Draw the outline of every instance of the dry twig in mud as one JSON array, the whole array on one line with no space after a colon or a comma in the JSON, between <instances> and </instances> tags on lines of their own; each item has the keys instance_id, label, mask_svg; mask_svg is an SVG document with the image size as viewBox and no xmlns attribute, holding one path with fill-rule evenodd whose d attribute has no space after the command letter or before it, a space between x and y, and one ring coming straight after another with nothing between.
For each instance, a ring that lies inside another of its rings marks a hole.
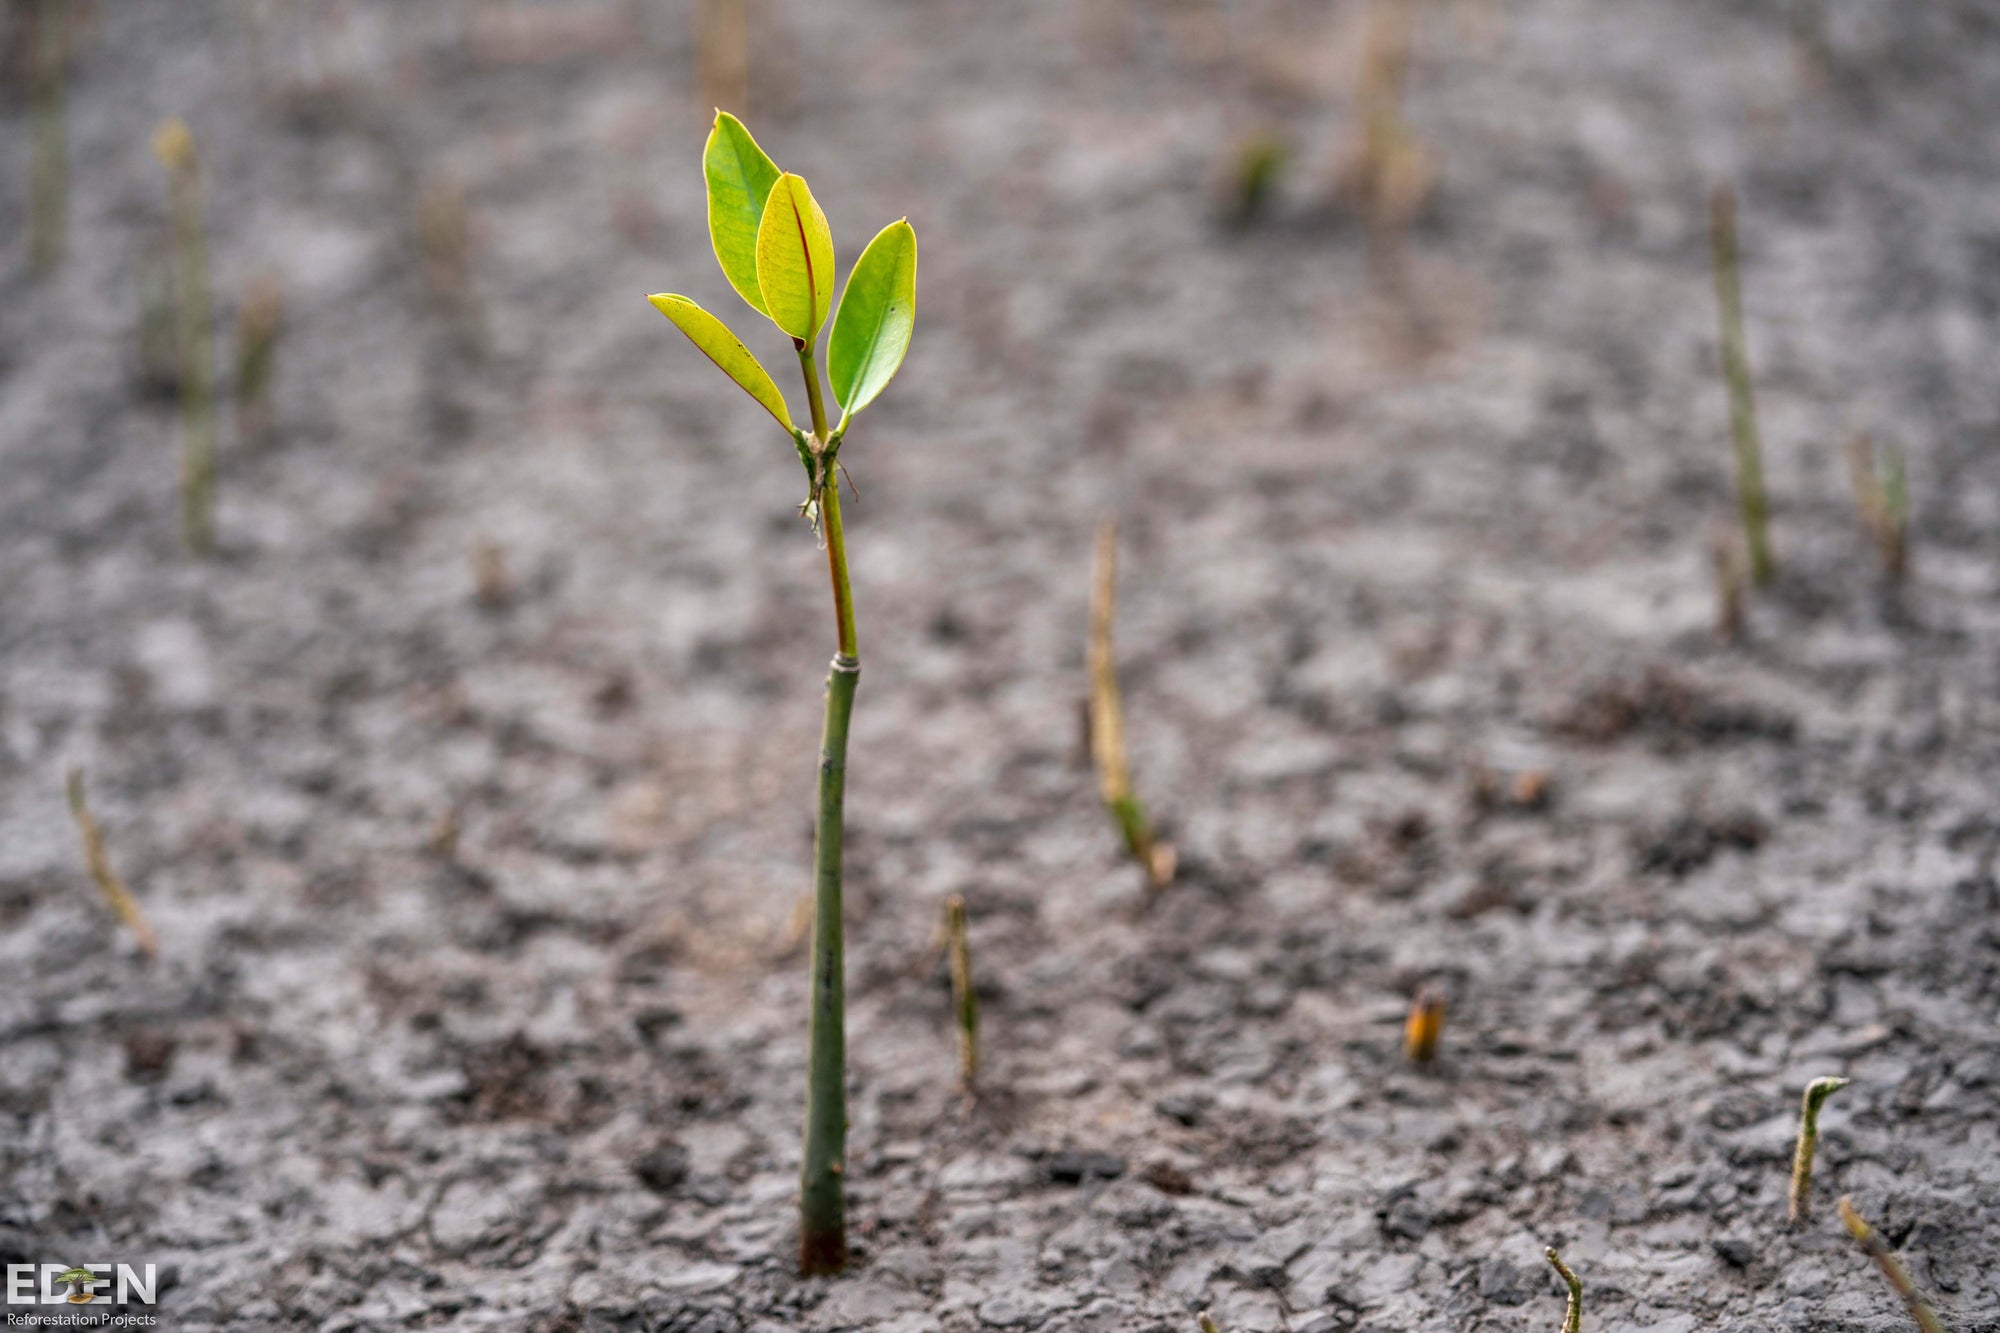
<instances>
[{"instance_id":1,"label":"dry twig in mud","mask_svg":"<svg viewBox=\"0 0 2000 1333\"><path fill-rule=\"evenodd\" d=\"M88 807L82 770L74 767L67 775L66 789L69 806L80 836L89 872L112 908L131 932L142 951L149 957L158 957L157 936L127 886L110 866L101 830Z\"/></svg>"},{"instance_id":2,"label":"dry twig in mud","mask_svg":"<svg viewBox=\"0 0 2000 1333\"><path fill-rule=\"evenodd\" d=\"M1097 770L1101 798L1110 811L1130 855L1145 870L1151 888L1156 892L1172 882L1177 859L1172 845L1156 841L1142 805L1132 791L1113 646L1113 626L1115 618L1117 525L1114 519L1104 519L1098 531L1092 589L1088 665L1090 681L1090 745Z\"/></svg>"},{"instance_id":3,"label":"dry twig in mud","mask_svg":"<svg viewBox=\"0 0 2000 1333\"><path fill-rule=\"evenodd\" d=\"M1941 1321L1882 1237L1854 1209L1848 1196L1838 1200L1837 1209L1843 1224L1865 1253L1876 1265L1896 1292L1923 1333L1945 1333Z\"/></svg>"}]
</instances>

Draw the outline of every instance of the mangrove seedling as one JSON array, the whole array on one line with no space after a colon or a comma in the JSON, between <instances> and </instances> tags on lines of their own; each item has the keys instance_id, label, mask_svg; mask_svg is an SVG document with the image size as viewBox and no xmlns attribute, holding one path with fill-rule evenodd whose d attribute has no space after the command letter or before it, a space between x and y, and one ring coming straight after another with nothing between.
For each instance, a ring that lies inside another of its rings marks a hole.
<instances>
[{"instance_id":1,"label":"mangrove seedling","mask_svg":"<svg viewBox=\"0 0 2000 1333\"><path fill-rule=\"evenodd\" d=\"M1716 186L1711 197L1711 246L1719 314L1722 361L1729 394L1731 426L1736 457L1739 510L1754 583L1760 587L1770 585L1777 570L1768 535L1768 513L1754 400L1743 328L1736 231L1736 196L1731 186Z\"/></svg>"},{"instance_id":2,"label":"mangrove seedling","mask_svg":"<svg viewBox=\"0 0 2000 1333\"><path fill-rule=\"evenodd\" d=\"M1546 1259L1563 1281L1567 1291L1562 1333L1581 1333L1582 1284L1577 1276L1563 1263L1555 1247L1546 1247L1545 1252Z\"/></svg>"},{"instance_id":3,"label":"mangrove seedling","mask_svg":"<svg viewBox=\"0 0 2000 1333\"><path fill-rule=\"evenodd\" d=\"M1908 562L1908 500L1905 467L1901 451L1893 447L1882 449L1879 462L1876 448L1866 434L1855 436L1849 443L1848 460L1856 507L1864 528L1875 543L1886 576L1893 584L1902 582Z\"/></svg>"},{"instance_id":4,"label":"mangrove seedling","mask_svg":"<svg viewBox=\"0 0 2000 1333\"><path fill-rule=\"evenodd\" d=\"M39 275L51 273L62 261L66 240L68 158L64 114L64 72L67 59L68 27L67 0L32 0L28 9L29 29L30 94L33 108L34 140L30 211L30 245L32 270Z\"/></svg>"},{"instance_id":5,"label":"mangrove seedling","mask_svg":"<svg viewBox=\"0 0 2000 1333\"><path fill-rule=\"evenodd\" d=\"M1809 1213L1813 1163L1818 1134L1817 1120L1821 1106L1831 1094L1848 1085L1849 1079L1837 1077L1820 1077L1811 1081L1804 1090L1789 1193L1789 1221L1795 1225L1805 1221Z\"/></svg>"},{"instance_id":6,"label":"mangrove seedling","mask_svg":"<svg viewBox=\"0 0 2000 1333\"><path fill-rule=\"evenodd\" d=\"M1866 1255L1872 1260L1901 1299L1922 1333L1944 1333L1943 1326L1936 1313L1883 1238L1854 1209L1849 1198L1844 1196L1837 1202L1837 1211L1844 1226Z\"/></svg>"},{"instance_id":7,"label":"mangrove seedling","mask_svg":"<svg viewBox=\"0 0 2000 1333\"><path fill-rule=\"evenodd\" d=\"M1447 1003L1443 994L1435 988L1427 986L1419 990L1412 1003L1405 1025L1405 1049L1407 1057L1414 1063L1422 1065L1431 1063L1435 1058L1447 1010Z\"/></svg>"},{"instance_id":8,"label":"mangrove seedling","mask_svg":"<svg viewBox=\"0 0 2000 1333\"><path fill-rule=\"evenodd\" d=\"M195 140L184 121L170 117L154 132L153 150L167 171L174 257L178 389L182 408L181 512L184 541L193 555L206 556L213 547L212 496L216 447L212 400L213 366L213 330Z\"/></svg>"},{"instance_id":9,"label":"mangrove seedling","mask_svg":"<svg viewBox=\"0 0 2000 1333\"><path fill-rule=\"evenodd\" d=\"M80 837L88 871L113 910L132 933L141 950L150 958L158 955L158 938L130 890L110 865L101 830L87 804L82 769L72 768L67 775L66 788L69 807Z\"/></svg>"},{"instance_id":10,"label":"mangrove seedling","mask_svg":"<svg viewBox=\"0 0 2000 1333\"><path fill-rule=\"evenodd\" d=\"M902 364L913 330L917 250L914 232L906 218L892 223L872 238L859 257L835 312L834 246L827 220L803 177L779 170L737 118L718 111L703 157L711 241L725 276L740 296L790 340L805 381L810 426L796 426L781 391L753 354L721 321L685 296L656 293L649 301L776 420L791 438L808 483L800 511L819 533L829 568L837 646L827 679L818 778L807 1100L801 1184L800 1267L807 1275L839 1272L847 1259L843 1181L846 1139L842 879L843 812L849 722L860 666L838 487L841 445L854 417L879 395ZM822 388L818 346L831 314L826 376L841 413L829 426Z\"/></svg>"},{"instance_id":11,"label":"mangrove seedling","mask_svg":"<svg viewBox=\"0 0 2000 1333\"><path fill-rule=\"evenodd\" d=\"M1201 1333L1219 1333L1218 1327L1210 1315L1204 1312L1198 1318L1198 1325Z\"/></svg>"},{"instance_id":12,"label":"mangrove seedling","mask_svg":"<svg viewBox=\"0 0 2000 1333\"><path fill-rule=\"evenodd\" d=\"M953 893L945 899L943 910L944 933L948 955L960 1060L960 1080L962 1091L969 1097L976 1094L978 1070L977 1028L978 1024L978 1008L971 967L964 898Z\"/></svg>"},{"instance_id":13,"label":"mangrove seedling","mask_svg":"<svg viewBox=\"0 0 2000 1333\"><path fill-rule=\"evenodd\" d=\"M1142 805L1132 790L1113 645L1113 626L1115 621L1117 524L1109 517L1100 524L1096 542L1088 650L1090 746L1097 771L1101 798L1109 811L1130 855L1143 869L1151 888L1157 892L1171 882L1177 862L1173 846L1156 840Z\"/></svg>"},{"instance_id":14,"label":"mangrove seedling","mask_svg":"<svg viewBox=\"0 0 2000 1333\"><path fill-rule=\"evenodd\" d=\"M246 439L264 435L270 424L269 398L284 310L283 293L276 279L267 274L251 282L238 315L234 388L238 432Z\"/></svg>"}]
</instances>

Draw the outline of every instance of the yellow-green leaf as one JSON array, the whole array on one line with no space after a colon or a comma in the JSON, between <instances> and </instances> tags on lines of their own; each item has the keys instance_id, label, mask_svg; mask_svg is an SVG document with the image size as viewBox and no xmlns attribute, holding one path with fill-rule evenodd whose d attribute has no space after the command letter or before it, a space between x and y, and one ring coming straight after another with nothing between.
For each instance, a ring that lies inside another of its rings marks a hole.
<instances>
[{"instance_id":1,"label":"yellow-green leaf","mask_svg":"<svg viewBox=\"0 0 2000 1333\"><path fill-rule=\"evenodd\" d=\"M829 346L829 380L836 399L850 417L863 409L881 392L899 368L911 340L914 319L917 248L913 229L905 218L885 227L866 247L852 272L833 324Z\"/></svg>"},{"instance_id":2,"label":"yellow-green leaf","mask_svg":"<svg viewBox=\"0 0 2000 1333\"><path fill-rule=\"evenodd\" d=\"M781 173L738 119L719 110L705 147L703 161L712 245L730 285L759 313L767 313L757 279L757 236L767 197Z\"/></svg>"},{"instance_id":3,"label":"yellow-green leaf","mask_svg":"<svg viewBox=\"0 0 2000 1333\"><path fill-rule=\"evenodd\" d=\"M796 339L811 341L830 312L834 284L834 261L832 240L827 220L802 177L785 172L771 188L757 234L757 277L766 312L782 331Z\"/></svg>"},{"instance_id":4,"label":"yellow-green leaf","mask_svg":"<svg viewBox=\"0 0 2000 1333\"><path fill-rule=\"evenodd\" d=\"M754 356L721 321L687 298L673 294L654 294L647 299L670 320L706 355L776 419L790 433L794 429L787 405L778 387Z\"/></svg>"}]
</instances>

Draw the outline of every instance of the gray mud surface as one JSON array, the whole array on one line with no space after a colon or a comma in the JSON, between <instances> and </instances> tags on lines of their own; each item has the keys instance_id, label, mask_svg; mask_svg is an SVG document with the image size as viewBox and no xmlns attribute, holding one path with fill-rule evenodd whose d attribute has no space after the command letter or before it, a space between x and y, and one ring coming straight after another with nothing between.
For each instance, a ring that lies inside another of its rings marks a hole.
<instances>
[{"instance_id":1,"label":"gray mud surface","mask_svg":"<svg viewBox=\"0 0 2000 1333\"><path fill-rule=\"evenodd\" d=\"M29 119L18 83L6 89L0 435L0 1258L161 1263L170 1328L1187 1331L1204 1308L1230 1333L1554 1328L1562 1302L1541 1247L1562 1247L1596 1330L1904 1329L1907 1317L1830 1216L1846 1192L1901 1250L1954 1331L2000 1328L2000 78L2000 24L1987 4L1828 3L1816 34L1788 6L1593 0L1430 5L1418 23L1408 116L1440 168L1437 191L1393 250L1330 201L1356 121L1357 5L764 1L748 122L780 161L814 181L848 265L875 228L907 212L923 244L917 343L899 379L846 443L863 660L849 786L853 1273L810 1283L793 1275L812 763L832 622L791 448L641 298L679 289L720 311L778 371L785 349L728 291L705 238L687 5L327 4L306 41L280 15L257 62L234 5L103 2L71 72L71 259L38 285L21 258ZM220 313L268 270L289 300L270 439L225 430L216 560L188 561L175 530L176 407L136 383L137 273L165 213L148 134L174 112L200 141ZM1706 234L1708 188L1740 188L1745 285L1782 576L1736 647L1717 642L1708 534L1733 503ZM1136 781L1181 851L1182 876L1151 912L1098 804L1077 735L1091 531L1107 511L1124 522L1120 644ZM1860 428L1907 451L1915 512L1912 580L1890 592L1855 521L1841 447ZM965 895L984 1006L988 1095L962 1106L934 927L948 893ZM164 948L140 959L84 878L60 783L74 762ZM1236 144L1273 126L1294 148L1266 218L1228 227L1217 195ZM457 189L471 225L464 296L441 299L416 234L417 197ZM1832 1072L1813 1226L1782 1225L1800 1087ZM1400 1022L1420 984L1453 997L1439 1063L1405 1063ZM481 604L469 553L497 549L511 595ZM1511 800L1520 774L1547 774L1545 801Z\"/></svg>"}]
</instances>

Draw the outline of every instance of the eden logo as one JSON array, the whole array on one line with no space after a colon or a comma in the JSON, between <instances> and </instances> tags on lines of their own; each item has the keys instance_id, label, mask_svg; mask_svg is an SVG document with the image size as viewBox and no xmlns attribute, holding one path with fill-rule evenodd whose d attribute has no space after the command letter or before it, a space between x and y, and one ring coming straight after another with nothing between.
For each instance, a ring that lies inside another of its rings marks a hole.
<instances>
[{"instance_id":1,"label":"eden logo","mask_svg":"<svg viewBox=\"0 0 2000 1333\"><path fill-rule=\"evenodd\" d=\"M113 1265L100 1263L74 1266L47 1263L43 1264L7 1264L5 1301L10 1305L35 1304L88 1304L101 1298L108 1304L122 1304L134 1301L153 1305L157 1286L156 1266L148 1263L137 1270L131 1265L116 1264L115 1284L112 1275ZM113 1286L116 1295L98 1289ZM37 1269L40 1277L40 1291L36 1290Z\"/></svg>"}]
</instances>

